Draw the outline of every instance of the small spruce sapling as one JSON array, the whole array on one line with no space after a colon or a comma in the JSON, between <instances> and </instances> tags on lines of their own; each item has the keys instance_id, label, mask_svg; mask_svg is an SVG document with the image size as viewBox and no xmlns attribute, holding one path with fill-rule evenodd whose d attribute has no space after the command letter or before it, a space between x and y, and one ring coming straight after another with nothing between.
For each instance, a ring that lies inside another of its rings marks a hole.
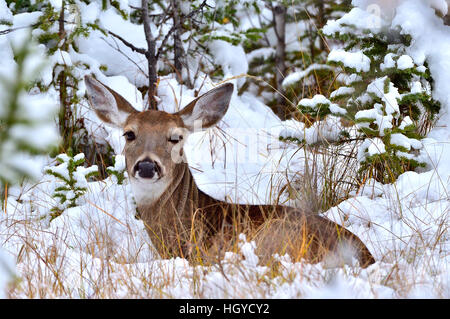
<instances>
[{"instance_id":1,"label":"small spruce sapling","mask_svg":"<svg viewBox=\"0 0 450 319\"><path fill-rule=\"evenodd\" d=\"M125 157L122 155L116 155L113 160L114 166L109 166L107 169L107 173L112 176L111 177L113 181L119 185L122 185L124 181L127 176L126 170Z\"/></svg>"},{"instance_id":2,"label":"small spruce sapling","mask_svg":"<svg viewBox=\"0 0 450 319\"><path fill-rule=\"evenodd\" d=\"M95 165L88 167L84 167L85 155L82 153L72 157L70 154L59 154L56 159L60 164L56 166L44 168L46 173L55 177L59 180L59 186L54 191L53 197L59 201L57 205L52 209L51 220L59 216L65 209L78 206L78 205L82 204L82 197L87 191L87 179L97 174L98 174L98 167Z\"/></svg>"}]
</instances>

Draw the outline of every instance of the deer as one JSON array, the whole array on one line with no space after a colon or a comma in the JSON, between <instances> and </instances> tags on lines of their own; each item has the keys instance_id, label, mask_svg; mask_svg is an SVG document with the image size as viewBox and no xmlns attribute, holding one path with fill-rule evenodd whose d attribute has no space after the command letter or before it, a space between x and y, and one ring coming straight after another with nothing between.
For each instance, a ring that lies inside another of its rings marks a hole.
<instances>
[{"instance_id":1,"label":"deer","mask_svg":"<svg viewBox=\"0 0 450 319\"><path fill-rule=\"evenodd\" d=\"M214 198L199 189L186 161L183 146L190 133L200 126L204 129L214 126L222 119L228 109L234 88L233 84L227 83L217 87L198 97L176 113L169 113L159 110L150 110L138 111L122 96L106 85L97 80L93 76L85 75L86 93L90 105L101 121L113 127L121 129L125 138L124 155L130 186L135 198L139 218L142 220L152 244L161 258L181 257L193 260L218 258L237 241L240 234L244 234L256 243L258 257L263 263L272 260L275 254L287 254L296 261L303 260L310 263L332 260L339 256L339 263L352 263L349 259L355 257L361 267L367 267L376 261L363 242L354 234L342 226L320 215L284 205L257 205L228 203Z\"/></svg>"}]
</instances>

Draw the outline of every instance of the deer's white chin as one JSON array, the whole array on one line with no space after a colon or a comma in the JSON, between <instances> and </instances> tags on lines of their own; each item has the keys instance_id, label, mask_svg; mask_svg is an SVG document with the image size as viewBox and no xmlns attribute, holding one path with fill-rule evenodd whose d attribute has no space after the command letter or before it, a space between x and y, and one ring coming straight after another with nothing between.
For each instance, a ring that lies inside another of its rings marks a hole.
<instances>
[{"instance_id":1,"label":"deer's white chin","mask_svg":"<svg viewBox=\"0 0 450 319\"><path fill-rule=\"evenodd\" d=\"M138 175L140 174L136 173L134 177L133 175L133 179L140 183L149 184L158 183L156 182L160 181L160 176L157 174L156 174L151 178L145 178Z\"/></svg>"},{"instance_id":2,"label":"deer's white chin","mask_svg":"<svg viewBox=\"0 0 450 319\"><path fill-rule=\"evenodd\" d=\"M152 178L143 178L138 176L130 178L130 184L134 195L138 205L149 205L156 201L162 194L166 189L168 185L164 178L160 178L156 175Z\"/></svg>"}]
</instances>

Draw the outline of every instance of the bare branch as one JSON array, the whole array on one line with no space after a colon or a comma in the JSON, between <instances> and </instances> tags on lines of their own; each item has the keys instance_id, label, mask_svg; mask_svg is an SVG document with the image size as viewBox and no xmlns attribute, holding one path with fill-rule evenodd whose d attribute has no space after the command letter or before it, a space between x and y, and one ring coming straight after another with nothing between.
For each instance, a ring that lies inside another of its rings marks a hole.
<instances>
[{"instance_id":1,"label":"bare branch","mask_svg":"<svg viewBox=\"0 0 450 319\"><path fill-rule=\"evenodd\" d=\"M136 47L132 44L124 39L120 36L116 34L111 31L107 31L108 33L109 34L113 36L119 40L126 46L130 48L132 50L138 53L143 54L145 55L147 51L145 49Z\"/></svg>"},{"instance_id":2,"label":"bare branch","mask_svg":"<svg viewBox=\"0 0 450 319\"><path fill-rule=\"evenodd\" d=\"M142 15L144 31L147 44L147 51L144 53L148 61L148 74L149 82L148 95L149 105L150 109L157 109L157 102L155 98L156 89L157 81L157 72L156 68L157 58L155 55L156 44L152 33L150 27L149 15L148 10L148 0L142 0L141 3Z\"/></svg>"},{"instance_id":3,"label":"bare branch","mask_svg":"<svg viewBox=\"0 0 450 319\"><path fill-rule=\"evenodd\" d=\"M161 45L158 49L158 51L156 55L157 60L158 59L164 48L166 43L171 35L175 30L181 26L182 22L183 21L191 18L199 12L202 11L205 6L210 6L207 4L207 0L204 0L197 9L190 12L189 14L185 15L181 15L179 20L178 23L174 23L170 30L169 30L161 43Z\"/></svg>"},{"instance_id":4,"label":"bare branch","mask_svg":"<svg viewBox=\"0 0 450 319\"><path fill-rule=\"evenodd\" d=\"M115 47L110 43L103 37L100 38L109 46L117 51L122 55L128 60L135 65L140 72L146 77L148 78L148 76L145 72L137 63L121 50L118 44L115 39L112 39L114 42L116 46Z\"/></svg>"},{"instance_id":5,"label":"bare branch","mask_svg":"<svg viewBox=\"0 0 450 319\"><path fill-rule=\"evenodd\" d=\"M150 47L154 46L154 38L150 28L149 14L148 11L148 0L142 0L141 4L143 24L144 30L145 35L148 47L149 52L150 51Z\"/></svg>"},{"instance_id":6,"label":"bare branch","mask_svg":"<svg viewBox=\"0 0 450 319\"><path fill-rule=\"evenodd\" d=\"M4 35L15 31L27 28L35 28L41 25L44 22L39 22L37 23L26 26L23 26L7 29L0 31L0 35ZM59 17L58 19L54 19L46 20L45 22L51 22L60 21ZM62 21L67 24L71 24L71 22L64 20Z\"/></svg>"},{"instance_id":7,"label":"bare branch","mask_svg":"<svg viewBox=\"0 0 450 319\"><path fill-rule=\"evenodd\" d=\"M275 76L276 76L277 90L282 93L277 95L277 101L276 112L278 116L282 119L286 119L286 112L283 106L284 99L283 98L284 92L282 84L284 78L286 73L286 67L285 58L286 54L285 50L286 46L285 42L286 22L286 7L281 4L274 6L270 2L270 7L272 11L273 15L273 27L277 40L277 44L275 58L276 69Z\"/></svg>"},{"instance_id":8,"label":"bare branch","mask_svg":"<svg viewBox=\"0 0 450 319\"><path fill-rule=\"evenodd\" d=\"M173 37L174 41L174 65L177 76L179 83L182 83L182 68L184 63L182 63L183 55L183 51L182 43L180 37L180 28L182 24L182 18L180 17L180 13L177 2L179 0L171 0L172 7L173 11L172 16L173 21L173 25L176 26L175 28Z\"/></svg>"}]
</instances>

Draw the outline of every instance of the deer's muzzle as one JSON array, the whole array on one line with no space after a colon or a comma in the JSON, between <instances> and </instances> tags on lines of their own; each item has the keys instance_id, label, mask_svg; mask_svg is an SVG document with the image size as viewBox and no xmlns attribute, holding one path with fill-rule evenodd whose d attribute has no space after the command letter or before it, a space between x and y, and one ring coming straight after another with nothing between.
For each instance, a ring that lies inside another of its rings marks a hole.
<instances>
[{"instance_id":1,"label":"deer's muzzle","mask_svg":"<svg viewBox=\"0 0 450 319\"><path fill-rule=\"evenodd\" d=\"M157 175L159 175L156 177L161 177L160 174L161 170L159 166L156 162L152 161L149 159L144 159L144 160L137 162L134 168L134 173L135 177L139 177L147 179L151 179Z\"/></svg>"}]
</instances>

